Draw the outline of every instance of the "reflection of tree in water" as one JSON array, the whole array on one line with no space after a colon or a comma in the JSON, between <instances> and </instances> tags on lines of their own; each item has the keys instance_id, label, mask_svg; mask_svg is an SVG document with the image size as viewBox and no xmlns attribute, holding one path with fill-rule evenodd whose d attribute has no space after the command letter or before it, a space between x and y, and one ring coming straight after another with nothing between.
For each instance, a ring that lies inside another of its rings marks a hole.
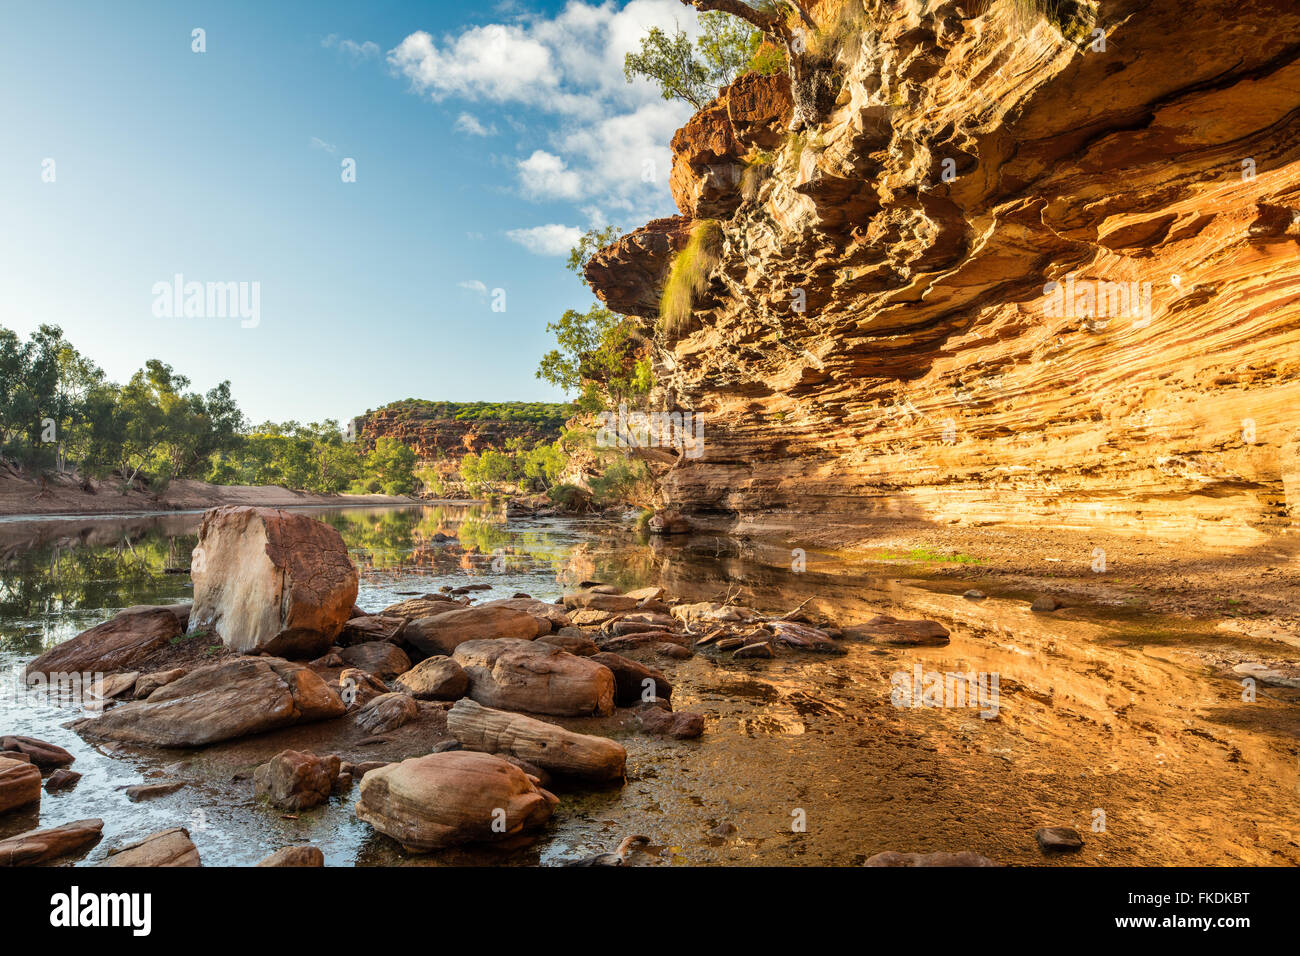
<instances>
[{"instance_id":1,"label":"reflection of tree in water","mask_svg":"<svg viewBox=\"0 0 1300 956\"><path fill-rule=\"evenodd\" d=\"M168 536L150 532L123 534L115 544L80 545L66 541L6 555L0 568L0 618L27 619L83 609L110 608L167 600L179 589L186 579L165 575L164 568L187 568L196 535Z\"/></svg>"}]
</instances>

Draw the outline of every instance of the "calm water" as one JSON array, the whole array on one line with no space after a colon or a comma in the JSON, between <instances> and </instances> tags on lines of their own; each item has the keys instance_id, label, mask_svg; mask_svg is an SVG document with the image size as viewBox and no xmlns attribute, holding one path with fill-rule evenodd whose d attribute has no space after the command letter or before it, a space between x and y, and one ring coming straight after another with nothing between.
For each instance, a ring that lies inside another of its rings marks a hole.
<instances>
[{"instance_id":1,"label":"calm water","mask_svg":"<svg viewBox=\"0 0 1300 956\"><path fill-rule=\"evenodd\" d=\"M706 713L707 733L700 741L661 741L639 735L621 717L563 721L573 729L615 736L630 751L627 785L600 791L556 788L562 805L531 846L507 853L476 848L412 857L352 817L356 790L312 811L288 816L254 803L248 772L284 746L331 752L329 723L291 729L205 750L154 752L94 747L62 727L75 712L13 699L10 673L43 650L129 605L189 599L187 568L200 514L0 522L0 667L6 675L0 730L48 739L74 752L83 779L73 791L45 796L39 812L15 811L0 817L0 837L91 816L105 819L105 839L79 862L93 864L114 847L166 826L187 826L206 864L250 864L282 846L313 842L325 851L328 865L548 864L609 848L631 833L646 833L653 843L635 862L650 864L857 864L879 851L975 850L1010 864L1042 864L1031 835L1038 826L1074 825L1087 843L1075 861L1089 865L1300 862L1295 704L1279 694L1245 705L1236 685L1170 660L1167 649L1183 633L1170 622L1031 616L1019 600L994 596L976 606L959 598L963 584L927 582L920 567L865 567L811 552L804 574L789 569L790 550L716 538L649 542L615 523L566 519L508 521L500 510L452 505L414 508L303 509L340 530L361 573L360 606L372 612L407 596L474 581L492 585L479 601L524 592L549 601L586 578L632 587L655 582L690 600L734 600L781 612L811 597L810 609L847 622L885 611L943 618L954 632L949 647L904 650L851 644L845 657L788 654L766 662L699 655L685 662L657 662L675 683L674 706ZM920 663L926 671L996 673L1002 677L999 715L989 721L970 709L899 709L890 702L891 681ZM186 789L156 801L132 805L121 789L156 780L186 780ZM725 838L708 832L725 822L737 829Z\"/></svg>"}]
</instances>

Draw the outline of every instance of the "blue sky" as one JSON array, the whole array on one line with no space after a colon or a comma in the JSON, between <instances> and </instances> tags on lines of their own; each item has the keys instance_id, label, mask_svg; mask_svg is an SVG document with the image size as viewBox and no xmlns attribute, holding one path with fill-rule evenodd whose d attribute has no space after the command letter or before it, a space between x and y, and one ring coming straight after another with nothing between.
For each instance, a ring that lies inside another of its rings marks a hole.
<instances>
[{"instance_id":1,"label":"blue sky","mask_svg":"<svg viewBox=\"0 0 1300 956\"><path fill-rule=\"evenodd\" d=\"M561 394L533 377L538 357L552 345L545 323L593 299L564 265L565 251L582 230L611 222L629 229L675 211L667 185L668 141L690 112L643 83L626 84L621 60L651 25L694 27L694 12L675 0L633 0L629 3L222 2L10 3L0 15L0 210L0 324L25 335L42 322L55 323L117 382L154 357L171 364L203 391L227 377L250 420L339 420L405 396L452 400L559 400ZM178 274L187 282L259 282L260 316L253 328L236 317L155 315L155 285ZM355 160L356 182L341 181L346 159ZM203 29L206 52L193 52L193 29ZM496 288L505 292L505 312L491 309Z\"/></svg>"}]
</instances>

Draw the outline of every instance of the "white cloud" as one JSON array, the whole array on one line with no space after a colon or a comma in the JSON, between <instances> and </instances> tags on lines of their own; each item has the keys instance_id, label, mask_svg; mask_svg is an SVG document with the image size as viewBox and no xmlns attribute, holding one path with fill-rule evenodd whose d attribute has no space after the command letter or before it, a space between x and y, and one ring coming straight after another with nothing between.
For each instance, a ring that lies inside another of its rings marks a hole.
<instances>
[{"instance_id":1,"label":"white cloud","mask_svg":"<svg viewBox=\"0 0 1300 956\"><path fill-rule=\"evenodd\" d=\"M620 8L608 0L598 3L571 0L555 15L519 14L510 22L469 27L437 39L424 30L412 33L387 54L391 69L409 80L414 91L439 102L448 98L513 107L534 113L526 127L533 142L519 145L522 156L515 165L521 191L530 198L581 201L590 206L622 211L631 220L674 212L667 184L671 158L667 145L673 133L693 112L685 103L664 101L657 88L644 79L628 84L623 71L624 55L636 49L651 25L670 31L680 26L694 37L698 31L695 11L676 0L632 0ZM512 129L521 134L526 126L507 114Z\"/></svg>"},{"instance_id":2,"label":"white cloud","mask_svg":"<svg viewBox=\"0 0 1300 956\"><path fill-rule=\"evenodd\" d=\"M537 255L550 256L566 256L584 233L579 227L571 227L558 224L548 224L529 228L511 230L507 232L507 237Z\"/></svg>"},{"instance_id":3,"label":"white cloud","mask_svg":"<svg viewBox=\"0 0 1300 956\"><path fill-rule=\"evenodd\" d=\"M454 126L457 131L470 135L484 137L497 135L497 129L495 125L484 126L474 115L463 111L459 116Z\"/></svg>"},{"instance_id":4,"label":"white cloud","mask_svg":"<svg viewBox=\"0 0 1300 956\"><path fill-rule=\"evenodd\" d=\"M581 175L566 168L564 159L540 149L534 151L528 158L517 163L521 182L528 199L578 199L585 193Z\"/></svg>"},{"instance_id":5,"label":"white cloud","mask_svg":"<svg viewBox=\"0 0 1300 956\"><path fill-rule=\"evenodd\" d=\"M331 34L322 39L321 47L338 49L342 53L355 61L377 57L382 53L379 45L372 41L365 41L359 44L349 39L341 39L335 34Z\"/></svg>"}]
</instances>

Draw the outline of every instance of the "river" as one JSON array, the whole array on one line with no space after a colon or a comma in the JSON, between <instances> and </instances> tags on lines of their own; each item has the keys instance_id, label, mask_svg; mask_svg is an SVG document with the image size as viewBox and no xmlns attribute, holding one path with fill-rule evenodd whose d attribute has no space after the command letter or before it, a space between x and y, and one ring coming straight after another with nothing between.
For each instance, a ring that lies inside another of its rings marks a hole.
<instances>
[{"instance_id":1,"label":"river","mask_svg":"<svg viewBox=\"0 0 1300 956\"><path fill-rule=\"evenodd\" d=\"M169 826L187 826L206 865L250 865L282 846L315 843L331 865L551 864L611 848L630 833L646 833L651 843L630 862L657 865L857 865L879 851L973 850L1006 864L1164 865L1300 863L1300 721L1295 692L1264 687L1248 702L1239 683L1194 666L1176 652L1218 641L1190 622L1105 612L1044 616L1029 613L1020 594L965 601L961 581L929 577L923 564L869 565L811 551L796 571L788 548L718 537L650 540L614 521L508 518L497 508L451 504L427 507L302 509L339 529L360 571L359 605L368 612L445 585L491 584L478 601L524 592L549 601L586 578L632 588L657 583L684 600L725 599L779 613L809 600L809 610L837 621L858 621L882 612L943 620L952 631L951 645L935 648L898 648L849 643L843 657L784 652L773 660L743 660L703 652L686 661L655 661L674 682L673 707L706 714L707 732L698 742L661 740L640 735L625 718L565 720L566 727L617 737L629 750L627 784L607 789L557 786L558 811L530 845L508 851L476 848L413 856L353 817L356 789L302 814L282 814L252 800L251 768L285 746L330 752L328 724L297 728L204 750L155 752L92 745L62 726L77 714L18 693L13 675L44 649L132 605L189 599L188 557L196 542L199 513L0 521L0 731L47 739L72 751L83 778L73 790L45 795L39 812L19 810L0 816L0 837L89 817L103 818L105 839L73 864L94 865L112 848ZM919 672L998 675L997 714L970 707L897 707L890 691ZM1085 848L1071 858L1042 857L1032 833L1043 826L1072 826L1084 836ZM143 804L127 801L126 785L184 779L184 790Z\"/></svg>"}]
</instances>

